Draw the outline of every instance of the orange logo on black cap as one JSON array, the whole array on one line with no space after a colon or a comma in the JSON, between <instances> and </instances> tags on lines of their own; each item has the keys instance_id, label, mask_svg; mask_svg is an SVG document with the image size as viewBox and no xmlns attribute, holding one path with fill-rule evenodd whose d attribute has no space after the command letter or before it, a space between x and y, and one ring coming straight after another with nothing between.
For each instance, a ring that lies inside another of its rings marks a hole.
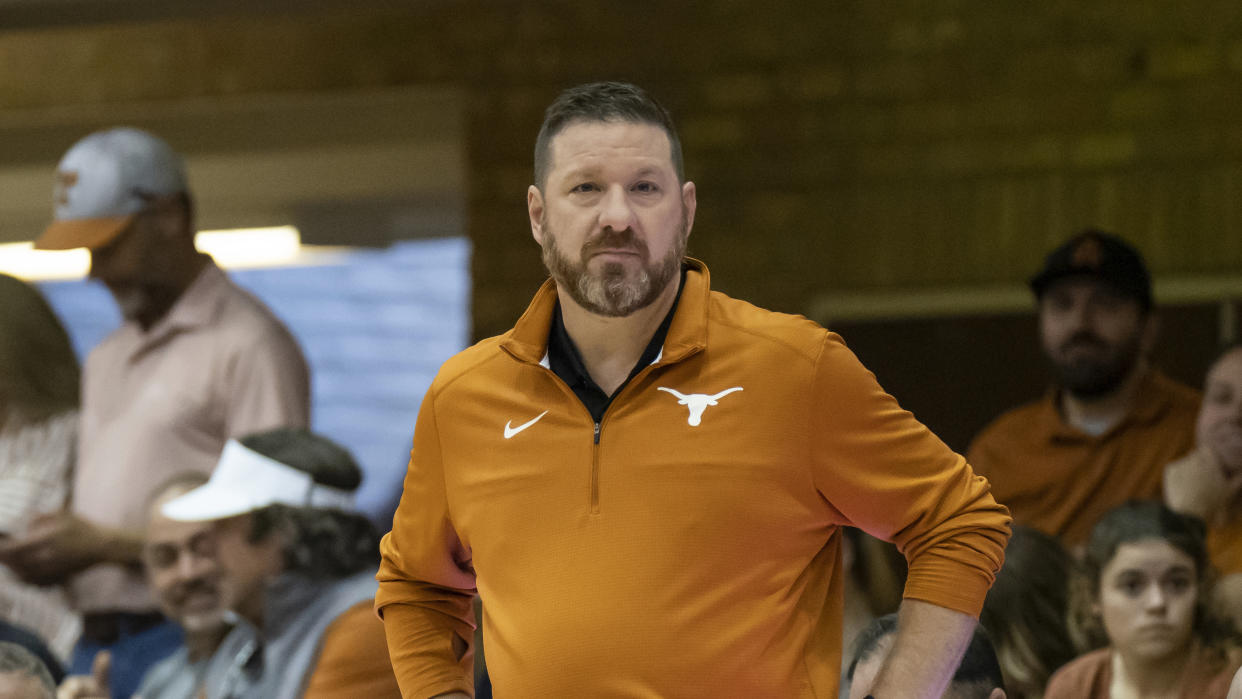
<instances>
[{"instance_id":1,"label":"orange logo on black cap","mask_svg":"<svg viewBox=\"0 0 1242 699\"><path fill-rule=\"evenodd\" d=\"M79 176L76 171L57 171L56 175L55 190L54 197L57 206L67 206L69 202L69 189L78 182Z\"/></svg>"},{"instance_id":2,"label":"orange logo on black cap","mask_svg":"<svg viewBox=\"0 0 1242 699\"><path fill-rule=\"evenodd\" d=\"M1073 267L1099 268L1101 264L1103 254L1100 242L1096 237L1088 237L1079 242L1073 251L1071 257L1071 263Z\"/></svg>"}]
</instances>

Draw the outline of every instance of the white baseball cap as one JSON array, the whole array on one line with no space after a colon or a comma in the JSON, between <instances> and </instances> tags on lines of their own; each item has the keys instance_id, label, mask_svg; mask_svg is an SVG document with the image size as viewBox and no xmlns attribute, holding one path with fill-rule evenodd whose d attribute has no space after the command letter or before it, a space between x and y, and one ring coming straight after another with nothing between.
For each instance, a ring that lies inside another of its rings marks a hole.
<instances>
[{"instance_id":1,"label":"white baseball cap","mask_svg":"<svg viewBox=\"0 0 1242 699\"><path fill-rule=\"evenodd\" d=\"M182 159L165 141L147 132L135 128L123 127L92 133L75 143L59 162L56 175L54 220L37 240L34 247L41 249L59 250L83 247L94 249L105 246L130 224L136 215L150 204L152 198L186 191L186 179Z\"/></svg>"},{"instance_id":2,"label":"white baseball cap","mask_svg":"<svg viewBox=\"0 0 1242 699\"><path fill-rule=\"evenodd\" d=\"M224 447L220 460L207 483L163 504L160 511L164 516L177 521L205 521L223 519L247 513L275 504L282 504L298 507L329 507L353 510L353 494L344 490L315 483L309 474L251 450L235 440L229 440Z\"/></svg>"}]
</instances>

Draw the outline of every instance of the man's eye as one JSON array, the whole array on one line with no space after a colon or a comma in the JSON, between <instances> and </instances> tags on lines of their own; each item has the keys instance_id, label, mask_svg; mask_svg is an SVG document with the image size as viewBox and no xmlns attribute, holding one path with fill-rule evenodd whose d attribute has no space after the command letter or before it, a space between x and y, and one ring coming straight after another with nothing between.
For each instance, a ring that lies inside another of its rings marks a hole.
<instances>
[{"instance_id":1,"label":"man's eye","mask_svg":"<svg viewBox=\"0 0 1242 699\"><path fill-rule=\"evenodd\" d=\"M571 189L571 192L578 193L582 193L595 191L598 188L592 183L583 183L577 185Z\"/></svg>"},{"instance_id":2,"label":"man's eye","mask_svg":"<svg viewBox=\"0 0 1242 699\"><path fill-rule=\"evenodd\" d=\"M634 191L642 193L653 193L658 191L658 187L653 183L649 182L640 182L633 186Z\"/></svg>"},{"instance_id":3,"label":"man's eye","mask_svg":"<svg viewBox=\"0 0 1242 699\"><path fill-rule=\"evenodd\" d=\"M1047 305L1052 309L1059 311L1065 311L1071 309L1074 303L1072 297L1060 294L1049 294L1047 298Z\"/></svg>"},{"instance_id":4,"label":"man's eye","mask_svg":"<svg viewBox=\"0 0 1242 699\"><path fill-rule=\"evenodd\" d=\"M1101 294L1092 299L1092 303L1096 307L1105 311L1111 312L1116 311L1122 308L1126 302L1125 298L1117 295L1109 294Z\"/></svg>"},{"instance_id":5,"label":"man's eye","mask_svg":"<svg viewBox=\"0 0 1242 699\"><path fill-rule=\"evenodd\" d=\"M216 541L214 536L209 532L203 532L193 537L190 541L188 547L195 555L202 557L209 557L214 556L216 549Z\"/></svg>"},{"instance_id":6,"label":"man's eye","mask_svg":"<svg viewBox=\"0 0 1242 699\"><path fill-rule=\"evenodd\" d=\"M150 547L146 552L146 558L150 566L154 568L160 569L168 567L176 560L177 552L175 548L164 546Z\"/></svg>"}]
</instances>

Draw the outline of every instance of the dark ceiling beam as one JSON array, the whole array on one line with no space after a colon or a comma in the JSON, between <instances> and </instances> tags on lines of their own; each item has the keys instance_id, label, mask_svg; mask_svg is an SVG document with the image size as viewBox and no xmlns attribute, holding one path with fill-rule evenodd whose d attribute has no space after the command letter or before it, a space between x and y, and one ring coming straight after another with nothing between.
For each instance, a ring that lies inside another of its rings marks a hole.
<instances>
[{"instance_id":1,"label":"dark ceiling beam","mask_svg":"<svg viewBox=\"0 0 1242 699\"><path fill-rule=\"evenodd\" d=\"M340 0L269 0L262 2L251 0L0 0L0 31L23 30L184 19L196 19L226 16L272 16L341 9ZM351 0L350 6L358 8L410 8L412 3L387 0Z\"/></svg>"}]
</instances>

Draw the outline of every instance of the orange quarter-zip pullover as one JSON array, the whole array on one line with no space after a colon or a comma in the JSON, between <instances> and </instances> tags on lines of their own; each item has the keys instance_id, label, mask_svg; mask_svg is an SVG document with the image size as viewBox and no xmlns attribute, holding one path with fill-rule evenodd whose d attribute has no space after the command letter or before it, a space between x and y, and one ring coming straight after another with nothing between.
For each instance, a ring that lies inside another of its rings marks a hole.
<instances>
[{"instance_id":1,"label":"orange quarter-zip pullover","mask_svg":"<svg viewBox=\"0 0 1242 699\"><path fill-rule=\"evenodd\" d=\"M597 425L576 395L546 366L546 346L557 290L548 282L510 333L481 342L446 362L425 397L417 422L409 470L392 532L384 538L376 608L384 619L396 673L405 697L429 697L452 691L471 692L472 597L477 591L485 605L484 643L496 697L836 697L840 664L842 603L841 526L852 525L897 544L911 562L905 596L976 615L1002 558L1010 521L982 478L890 397L836 336L804 318L769 312L710 290L706 267L690 259L684 289L660 356L620 390Z\"/></svg>"}]
</instances>

